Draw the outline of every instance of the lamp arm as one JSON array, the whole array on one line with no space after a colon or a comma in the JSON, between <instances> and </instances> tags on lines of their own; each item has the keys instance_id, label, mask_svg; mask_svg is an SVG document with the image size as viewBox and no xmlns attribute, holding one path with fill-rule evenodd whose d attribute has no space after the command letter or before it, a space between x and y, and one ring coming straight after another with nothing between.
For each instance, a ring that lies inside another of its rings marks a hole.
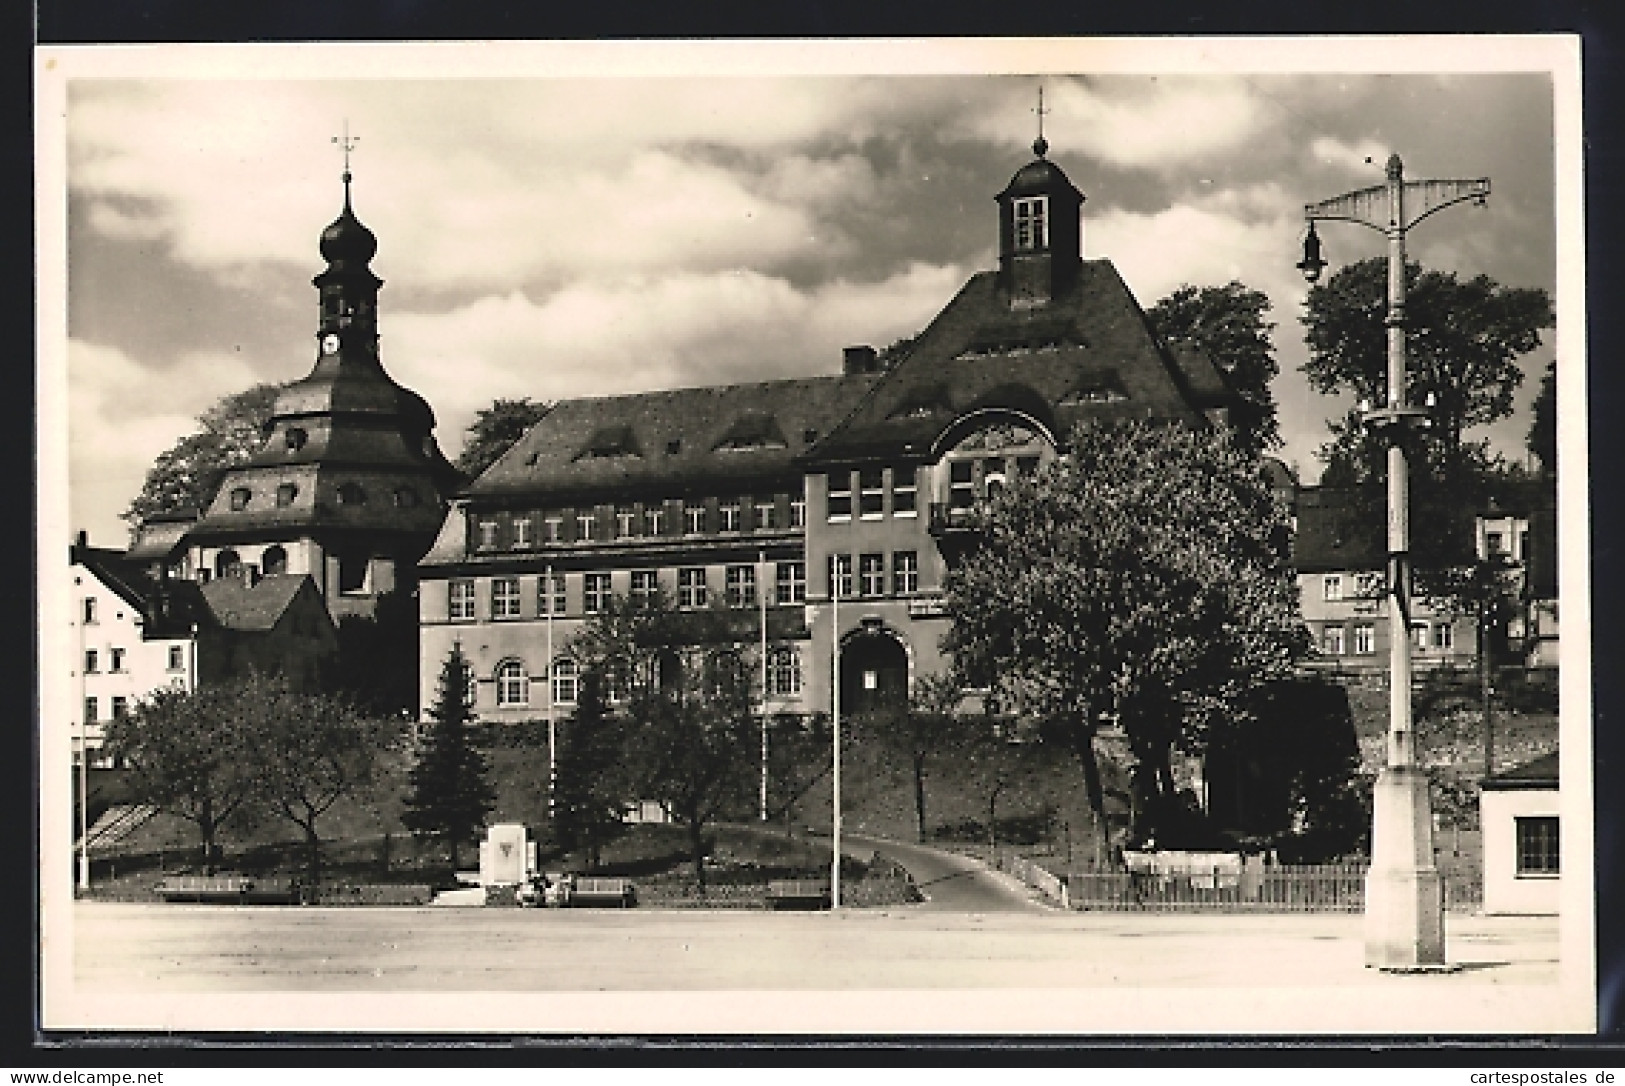
<instances>
[{"instance_id":1,"label":"lamp arm","mask_svg":"<svg viewBox=\"0 0 1625 1086\"><path fill-rule=\"evenodd\" d=\"M1414 206L1412 199L1418 197L1421 210L1404 225L1407 230L1434 213L1456 204L1471 200L1482 205L1490 192L1490 180L1485 178L1470 180L1450 180L1409 182L1405 185L1407 207Z\"/></svg>"}]
</instances>

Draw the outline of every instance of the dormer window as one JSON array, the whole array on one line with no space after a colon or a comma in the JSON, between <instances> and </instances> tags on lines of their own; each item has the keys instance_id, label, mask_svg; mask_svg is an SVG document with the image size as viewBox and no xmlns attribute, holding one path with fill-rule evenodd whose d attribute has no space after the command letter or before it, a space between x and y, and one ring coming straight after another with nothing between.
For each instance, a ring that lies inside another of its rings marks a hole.
<instances>
[{"instance_id":1,"label":"dormer window","mask_svg":"<svg viewBox=\"0 0 1625 1086\"><path fill-rule=\"evenodd\" d=\"M394 493L394 500L397 507L407 508L416 507L419 503L419 496L415 489L407 486L403 486L396 489Z\"/></svg>"},{"instance_id":2,"label":"dormer window","mask_svg":"<svg viewBox=\"0 0 1625 1086\"><path fill-rule=\"evenodd\" d=\"M233 488L230 494L230 508L234 511L241 511L247 509L252 496L251 489L244 487Z\"/></svg>"},{"instance_id":3,"label":"dormer window","mask_svg":"<svg viewBox=\"0 0 1625 1086\"><path fill-rule=\"evenodd\" d=\"M308 439L307 431L299 427L290 427L285 432L285 446L288 451L297 451L303 448Z\"/></svg>"},{"instance_id":4,"label":"dormer window","mask_svg":"<svg viewBox=\"0 0 1625 1086\"><path fill-rule=\"evenodd\" d=\"M623 425L603 427L594 432L588 442L573 458L579 460L587 458L612 458L624 456L642 457L641 451L631 427Z\"/></svg>"},{"instance_id":5,"label":"dormer window","mask_svg":"<svg viewBox=\"0 0 1625 1086\"><path fill-rule=\"evenodd\" d=\"M343 505L363 505L366 499L365 491L359 483L349 482L338 486L337 494L339 503Z\"/></svg>"},{"instance_id":6,"label":"dormer window","mask_svg":"<svg viewBox=\"0 0 1625 1086\"><path fill-rule=\"evenodd\" d=\"M1017 198L1012 201L1014 225L1014 247L1017 252L1046 250L1049 246L1048 219L1047 210L1048 198L1043 196Z\"/></svg>"},{"instance_id":7,"label":"dormer window","mask_svg":"<svg viewBox=\"0 0 1625 1086\"><path fill-rule=\"evenodd\" d=\"M291 505L297 496L299 487L293 483L283 483L278 486L276 494L276 502L279 507L286 507Z\"/></svg>"},{"instance_id":8,"label":"dormer window","mask_svg":"<svg viewBox=\"0 0 1625 1086\"><path fill-rule=\"evenodd\" d=\"M718 451L742 451L787 448L787 443L773 416L765 413L749 412L736 419L712 447Z\"/></svg>"}]
</instances>

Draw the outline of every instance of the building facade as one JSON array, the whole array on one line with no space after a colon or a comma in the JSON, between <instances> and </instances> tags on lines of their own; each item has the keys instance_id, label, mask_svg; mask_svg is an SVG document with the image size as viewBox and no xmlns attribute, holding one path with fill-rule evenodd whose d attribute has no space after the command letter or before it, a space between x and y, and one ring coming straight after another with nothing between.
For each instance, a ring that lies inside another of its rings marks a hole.
<instances>
[{"instance_id":1,"label":"building facade","mask_svg":"<svg viewBox=\"0 0 1625 1086\"><path fill-rule=\"evenodd\" d=\"M664 593L680 607L699 608L720 599L737 614L740 642L767 644L764 687L769 710L829 712L838 686L843 712L903 701L913 679L942 670L943 580L965 536L969 512L985 496L1064 452L1070 428L1088 420L1149 419L1199 426L1225 425L1233 394L1206 356L1161 344L1111 262L1082 256L1080 211L1084 198L1038 141L1032 160L996 196L1000 267L973 276L904 351L847 348L838 374L800 379L561 402L456 499L420 567L421 704L432 704L439 663L458 644L475 668L476 710L483 719L514 721L564 715L574 706L578 666L568 647L576 632L614 598Z\"/></svg>"}]
</instances>

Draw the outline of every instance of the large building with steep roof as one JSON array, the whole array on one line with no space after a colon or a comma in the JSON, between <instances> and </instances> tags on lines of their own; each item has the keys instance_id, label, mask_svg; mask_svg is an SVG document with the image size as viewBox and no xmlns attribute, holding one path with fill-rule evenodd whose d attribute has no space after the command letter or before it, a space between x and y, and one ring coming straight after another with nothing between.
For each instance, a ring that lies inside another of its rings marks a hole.
<instances>
[{"instance_id":1,"label":"large building with steep roof","mask_svg":"<svg viewBox=\"0 0 1625 1086\"><path fill-rule=\"evenodd\" d=\"M315 365L307 376L287 386L278 397L260 449L249 461L228 470L209 504L183 533L184 569L205 582L247 566L260 575L308 574L334 618L373 615L382 596L415 592L417 564L439 528L446 510L444 496L463 481L434 441L434 414L424 398L396 383L383 368L379 354L378 295L383 282L370 269L378 240L351 209L351 173L345 168L343 211L321 234L319 249L328 266L313 280L319 299Z\"/></svg>"},{"instance_id":2,"label":"large building with steep roof","mask_svg":"<svg viewBox=\"0 0 1625 1086\"><path fill-rule=\"evenodd\" d=\"M1088 420L1149 419L1199 426L1225 425L1233 397L1223 376L1205 355L1163 345L1110 260L1083 258L1080 208L1085 200L1039 140L1035 155L996 197L999 267L973 276L904 352L847 348L840 372L811 378L560 402L457 498L420 568L421 703L431 705L440 661L459 643L474 667L480 717L516 721L569 713L578 689L569 638L614 598L662 592L685 608L721 600L736 610L741 641L769 643L766 700L774 711L829 711L838 667L843 709L858 710L904 699L912 679L941 670L942 583L970 509L993 489L1065 452L1069 429Z\"/></svg>"}]
</instances>

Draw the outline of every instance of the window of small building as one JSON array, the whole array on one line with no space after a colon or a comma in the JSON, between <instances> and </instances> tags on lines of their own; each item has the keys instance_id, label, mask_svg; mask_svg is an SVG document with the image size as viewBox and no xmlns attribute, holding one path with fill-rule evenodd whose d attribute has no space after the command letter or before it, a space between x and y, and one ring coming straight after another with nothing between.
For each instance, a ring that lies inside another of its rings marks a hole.
<instances>
[{"instance_id":1,"label":"window of small building","mask_svg":"<svg viewBox=\"0 0 1625 1086\"><path fill-rule=\"evenodd\" d=\"M286 507L291 505L297 497L299 489L295 483L283 483L278 486L276 493L276 503L278 507Z\"/></svg>"},{"instance_id":2,"label":"window of small building","mask_svg":"<svg viewBox=\"0 0 1625 1086\"><path fill-rule=\"evenodd\" d=\"M111 718L114 720L120 720L125 718L128 713L128 699L124 696L114 696L111 700Z\"/></svg>"},{"instance_id":3,"label":"window of small building","mask_svg":"<svg viewBox=\"0 0 1625 1086\"><path fill-rule=\"evenodd\" d=\"M1328 574L1323 576L1323 600L1331 602L1340 601L1343 597L1343 586L1342 577L1337 574Z\"/></svg>"},{"instance_id":4,"label":"window of small building","mask_svg":"<svg viewBox=\"0 0 1625 1086\"><path fill-rule=\"evenodd\" d=\"M775 599L778 604L783 605L803 603L806 599L806 578L805 563L801 561L787 561L777 563L775 585Z\"/></svg>"},{"instance_id":5,"label":"window of small building","mask_svg":"<svg viewBox=\"0 0 1625 1086\"><path fill-rule=\"evenodd\" d=\"M860 471L860 516L864 519L880 519L884 514L884 473L882 467L865 468Z\"/></svg>"},{"instance_id":6,"label":"window of small building","mask_svg":"<svg viewBox=\"0 0 1625 1086\"><path fill-rule=\"evenodd\" d=\"M1358 655L1369 655L1375 652L1375 626L1366 622L1354 626L1354 652Z\"/></svg>"},{"instance_id":7,"label":"window of small building","mask_svg":"<svg viewBox=\"0 0 1625 1086\"><path fill-rule=\"evenodd\" d=\"M475 582L471 579L458 579L449 582L449 601L448 618L453 621L469 621L475 619Z\"/></svg>"},{"instance_id":8,"label":"window of small building","mask_svg":"<svg viewBox=\"0 0 1625 1086\"><path fill-rule=\"evenodd\" d=\"M1558 875L1560 867L1559 819L1555 816L1515 817L1516 877L1546 877Z\"/></svg>"},{"instance_id":9,"label":"window of small building","mask_svg":"<svg viewBox=\"0 0 1625 1086\"><path fill-rule=\"evenodd\" d=\"M1447 650L1453 648L1453 626L1449 623L1436 623L1433 628L1433 648Z\"/></svg>"},{"instance_id":10,"label":"window of small building","mask_svg":"<svg viewBox=\"0 0 1625 1086\"><path fill-rule=\"evenodd\" d=\"M109 657L110 671L114 673L121 673L125 671L125 663L126 649L119 647L114 647L109 650Z\"/></svg>"},{"instance_id":11,"label":"window of small building","mask_svg":"<svg viewBox=\"0 0 1625 1086\"><path fill-rule=\"evenodd\" d=\"M251 489L244 487L232 488L230 495L230 508L234 511L243 511L249 506L252 496Z\"/></svg>"},{"instance_id":12,"label":"window of small building","mask_svg":"<svg viewBox=\"0 0 1625 1086\"><path fill-rule=\"evenodd\" d=\"M877 597L885 594L885 560L883 554L862 554L859 561L860 593L867 597Z\"/></svg>"},{"instance_id":13,"label":"window of small building","mask_svg":"<svg viewBox=\"0 0 1625 1086\"><path fill-rule=\"evenodd\" d=\"M587 573L584 578L584 609L587 614L599 614L608 610L611 602L611 574L605 573Z\"/></svg>"},{"instance_id":14,"label":"window of small building","mask_svg":"<svg viewBox=\"0 0 1625 1086\"><path fill-rule=\"evenodd\" d=\"M1047 196L1018 197L1012 201L1014 226L1014 248L1018 251L1034 251L1048 248Z\"/></svg>"},{"instance_id":15,"label":"window of small building","mask_svg":"<svg viewBox=\"0 0 1625 1086\"><path fill-rule=\"evenodd\" d=\"M687 567L678 570L678 605L683 608L704 608L707 604L706 568L702 567Z\"/></svg>"},{"instance_id":16,"label":"window of small building","mask_svg":"<svg viewBox=\"0 0 1625 1086\"><path fill-rule=\"evenodd\" d=\"M287 572L288 562L288 555L286 549L280 545L272 545L262 553L261 564L263 572L267 575L283 574Z\"/></svg>"},{"instance_id":17,"label":"window of small building","mask_svg":"<svg viewBox=\"0 0 1625 1086\"><path fill-rule=\"evenodd\" d=\"M95 649L86 649L84 655L84 672L87 674L94 674L99 672L99 651Z\"/></svg>"},{"instance_id":18,"label":"window of small building","mask_svg":"<svg viewBox=\"0 0 1625 1086\"><path fill-rule=\"evenodd\" d=\"M729 565L725 570L726 601L729 607L747 607L756 605L756 571L753 565Z\"/></svg>"},{"instance_id":19,"label":"window of small building","mask_svg":"<svg viewBox=\"0 0 1625 1086\"><path fill-rule=\"evenodd\" d=\"M893 553L893 591L897 594L912 594L917 592L919 587L919 570L918 553L914 551L898 551Z\"/></svg>"},{"instance_id":20,"label":"window of small building","mask_svg":"<svg viewBox=\"0 0 1625 1086\"><path fill-rule=\"evenodd\" d=\"M182 646L169 646L167 650L167 671L180 671L184 669L184 650Z\"/></svg>"},{"instance_id":21,"label":"window of small building","mask_svg":"<svg viewBox=\"0 0 1625 1086\"><path fill-rule=\"evenodd\" d=\"M491 583L491 611L493 619L513 619L521 617L520 585L517 577L495 577Z\"/></svg>"},{"instance_id":22,"label":"window of small building","mask_svg":"<svg viewBox=\"0 0 1625 1086\"><path fill-rule=\"evenodd\" d=\"M92 696L88 696L84 698L83 713L83 721L88 724L92 724L98 722L98 702L96 697Z\"/></svg>"},{"instance_id":23,"label":"window of small building","mask_svg":"<svg viewBox=\"0 0 1625 1086\"><path fill-rule=\"evenodd\" d=\"M82 622L87 625L96 624L98 620L97 600L92 597L87 597L82 600Z\"/></svg>"},{"instance_id":24,"label":"window of small building","mask_svg":"<svg viewBox=\"0 0 1625 1086\"><path fill-rule=\"evenodd\" d=\"M1321 651L1328 655L1341 655L1345 653L1345 631L1343 626L1325 626L1322 635Z\"/></svg>"},{"instance_id":25,"label":"window of small building","mask_svg":"<svg viewBox=\"0 0 1625 1086\"><path fill-rule=\"evenodd\" d=\"M496 672L497 702L498 707L515 707L528 705L530 700L529 687L529 675L523 663L517 660L507 660L499 665Z\"/></svg>"}]
</instances>

